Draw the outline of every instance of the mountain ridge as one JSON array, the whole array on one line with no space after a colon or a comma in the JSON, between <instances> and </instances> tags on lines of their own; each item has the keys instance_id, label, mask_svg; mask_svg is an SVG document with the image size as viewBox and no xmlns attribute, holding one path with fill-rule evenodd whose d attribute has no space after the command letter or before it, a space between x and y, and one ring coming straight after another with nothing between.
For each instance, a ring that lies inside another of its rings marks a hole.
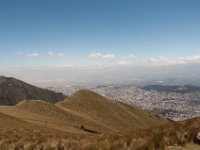
<instances>
[{"instance_id":1,"label":"mountain ridge","mask_svg":"<svg viewBox=\"0 0 200 150\"><path fill-rule=\"evenodd\" d=\"M143 110L137 107L129 106L125 104L107 98L99 94L89 90L85 90L80 90L69 96L63 101L59 102L55 104L39 100L24 100L13 106L0 106L0 112L18 118L22 120L36 125L45 126L74 133L85 133L80 127L82 126L89 131L93 131L99 133L127 132L138 128L154 126L166 123L169 121L158 117L152 113Z\"/></svg>"},{"instance_id":2,"label":"mountain ridge","mask_svg":"<svg viewBox=\"0 0 200 150\"><path fill-rule=\"evenodd\" d=\"M104 124L105 126L109 126L113 128L113 130L122 131L132 130L138 127L147 127L164 123L168 122L167 121L156 116L153 113L145 111L135 106L129 106L126 104L116 101L107 98L95 92L85 89L83 89L76 92L69 96L63 101L56 103L56 107L57 106L64 109L65 110L71 110L72 112L76 112L85 116L89 117L94 120L100 124Z\"/></svg>"},{"instance_id":3,"label":"mountain ridge","mask_svg":"<svg viewBox=\"0 0 200 150\"><path fill-rule=\"evenodd\" d=\"M32 85L20 80L14 78L8 77L0 76L0 105L14 105L23 100L29 100L38 99L48 101L54 103L55 103L64 99L66 97L61 93L59 93L48 90L43 89Z\"/></svg>"}]
</instances>

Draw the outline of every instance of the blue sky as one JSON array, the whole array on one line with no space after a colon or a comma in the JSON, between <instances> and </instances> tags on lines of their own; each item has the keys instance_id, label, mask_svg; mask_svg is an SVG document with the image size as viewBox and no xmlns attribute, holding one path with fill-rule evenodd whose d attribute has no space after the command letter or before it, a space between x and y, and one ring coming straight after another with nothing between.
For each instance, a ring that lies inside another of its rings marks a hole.
<instances>
[{"instance_id":1,"label":"blue sky","mask_svg":"<svg viewBox=\"0 0 200 150\"><path fill-rule=\"evenodd\" d=\"M0 66L44 66L76 64L107 64L111 63L124 64L135 63L141 61L150 61L156 63L171 62L184 61L193 62L200 61L200 0L0 0Z\"/></svg>"}]
</instances>

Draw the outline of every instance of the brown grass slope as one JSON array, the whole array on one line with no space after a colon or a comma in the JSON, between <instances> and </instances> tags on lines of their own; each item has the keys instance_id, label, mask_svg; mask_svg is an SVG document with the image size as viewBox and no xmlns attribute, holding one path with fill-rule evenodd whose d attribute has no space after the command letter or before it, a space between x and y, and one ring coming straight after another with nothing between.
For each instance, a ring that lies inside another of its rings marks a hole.
<instances>
[{"instance_id":1,"label":"brown grass slope","mask_svg":"<svg viewBox=\"0 0 200 150\"><path fill-rule=\"evenodd\" d=\"M63 100L65 96L63 94L43 89L37 87L26 83L22 81L18 80L14 78L10 78L2 76L0 76L0 105L13 105L23 100L27 100L40 99L54 103L59 101Z\"/></svg>"},{"instance_id":2,"label":"brown grass slope","mask_svg":"<svg viewBox=\"0 0 200 150\"><path fill-rule=\"evenodd\" d=\"M10 131L19 130L23 131L24 130L41 130L42 132L45 131L49 131L47 132L51 131L55 133L63 133L59 130L56 130L52 128L49 128L45 126L46 127L36 125L22 120L18 118L2 113L0 113L0 133L1 131L5 131L9 130Z\"/></svg>"},{"instance_id":3,"label":"brown grass slope","mask_svg":"<svg viewBox=\"0 0 200 150\"><path fill-rule=\"evenodd\" d=\"M19 103L15 106L0 106L0 112L1 112L8 115L12 115L12 116L20 119L33 124L57 129L72 133L85 133L84 131L80 129L81 124L85 124L88 126L94 126L99 129L103 131L110 131L107 128L97 124L96 122L86 117L76 113L70 111L64 110L54 105L54 104L39 100L33 100L31 101L23 101Z\"/></svg>"},{"instance_id":4,"label":"brown grass slope","mask_svg":"<svg viewBox=\"0 0 200 150\"><path fill-rule=\"evenodd\" d=\"M147 112L137 107L129 106L123 103L111 100L107 98L89 90L84 89L76 92L70 96L68 97L63 101L56 104L59 107L67 111L69 111L80 114L84 116L86 116L92 120L96 121L96 123L102 126L109 128L111 132L115 131L116 132L124 132L132 130L137 128L141 128L153 126L162 124L167 122L166 120L156 116L153 114L149 112ZM101 132L94 126L89 126L88 128L97 132Z\"/></svg>"},{"instance_id":5,"label":"brown grass slope","mask_svg":"<svg viewBox=\"0 0 200 150\"><path fill-rule=\"evenodd\" d=\"M16 128L20 128L24 127L24 128L28 127L29 124L21 120L5 114L1 113L0 114L0 130L3 130L11 128L12 129Z\"/></svg>"},{"instance_id":6,"label":"brown grass slope","mask_svg":"<svg viewBox=\"0 0 200 150\"><path fill-rule=\"evenodd\" d=\"M41 149L36 147L46 140L47 139L51 139L51 137L54 137L55 139L59 136L60 137L66 136L64 135L68 134L62 131L51 128L40 126L26 122L12 116L7 115L2 113L0 113L0 150L20 150L26 149L24 150Z\"/></svg>"},{"instance_id":7,"label":"brown grass slope","mask_svg":"<svg viewBox=\"0 0 200 150\"><path fill-rule=\"evenodd\" d=\"M10 150L17 149L30 150L34 149L38 150L43 149L59 149L82 150L99 150L136 150L199 150L200 146L193 143L194 138L200 130L200 118L195 118L184 121L171 123L159 126L160 127L153 128L136 130L132 132L124 134L115 134L117 133L109 134L77 134L67 133L63 134L58 132L53 132L48 128L48 132L43 130L36 130L30 131L33 129L23 131L21 130L13 130L15 131L7 130L4 132L0 132L0 149L5 150L3 149ZM0 117L2 117L1 113Z\"/></svg>"},{"instance_id":8,"label":"brown grass slope","mask_svg":"<svg viewBox=\"0 0 200 150\"><path fill-rule=\"evenodd\" d=\"M88 130L93 131L98 133L121 132L125 132L139 128L148 127L162 124L168 122L161 118L157 117L153 114L149 112L144 111L136 107L129 106L125 104L115 101L106 98L94 92L87 90L80 90L72 95L64 101L59 103L55 105L51 103L39 100L23 101L14 106L0 106L0 112L14 117L33 124L66 131L72 133L88 133ZM83 124L84 128L80 128Z\"/></svg>"}]
</instances>

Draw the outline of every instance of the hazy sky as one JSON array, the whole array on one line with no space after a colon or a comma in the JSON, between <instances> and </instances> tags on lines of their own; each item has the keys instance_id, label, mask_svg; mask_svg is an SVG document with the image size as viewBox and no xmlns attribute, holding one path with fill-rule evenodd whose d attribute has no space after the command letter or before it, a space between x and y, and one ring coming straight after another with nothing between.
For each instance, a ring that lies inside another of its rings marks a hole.
<instances>
[{"instance_id":1,"label":"hazy sky","mask_svg":"<svg viewBox=\"0 0 200 150\"><path fill-rule=\"evenodd\" d=\"M127 64L148 63L148 62L160 64L171 63L200 62L200 0L0 0L0 67L13 66L53 66L76 65L117 64L125 65Z\"/></svg>"}]
</instances>

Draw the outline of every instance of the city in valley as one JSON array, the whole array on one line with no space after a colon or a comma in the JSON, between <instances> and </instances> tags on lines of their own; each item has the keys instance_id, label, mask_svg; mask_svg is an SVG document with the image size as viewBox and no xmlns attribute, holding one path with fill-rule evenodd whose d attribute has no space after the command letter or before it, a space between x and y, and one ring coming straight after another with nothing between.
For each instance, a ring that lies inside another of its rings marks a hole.
<instances>
[{"instance_id":1,"label":"city in valley","mask_svg":"<svg viewBox=\"0 0 200 150\"><path fill-rule=\"evenodd\" d=\"M124 103L136 105L142 108L147 110L152 111L166 118L168 118L174 120L182 120L200 115L200 106L199 108L200 102L200 92L198 88L198 90L182 92L177 91L177 92L160 91L154 90L146 90L145 88L141 87L137 87L133 85L122 85L118 84L114 85L96 85L72 86L61 84L54 86L46 85L46 87L45 88L57 91L57 92L61 92L67 95L69 95L78 90L84 88L92 90L109 98L118 101L124 102ZM184 88L184 85L179 87Z\"/></svg>"}]
</instances>

